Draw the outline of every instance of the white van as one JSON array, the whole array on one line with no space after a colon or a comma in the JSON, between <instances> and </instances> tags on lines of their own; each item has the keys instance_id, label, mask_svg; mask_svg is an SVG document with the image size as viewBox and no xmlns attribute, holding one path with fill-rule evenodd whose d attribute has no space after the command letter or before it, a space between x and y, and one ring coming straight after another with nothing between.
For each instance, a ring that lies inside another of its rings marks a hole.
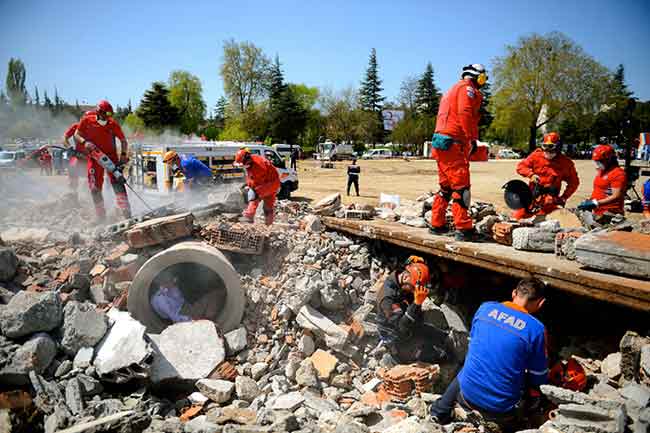
<instances>
[{"instance_id":1,"label":"white van","mask_svg":"<svg viewBox=\"0 0 650 433\"><path fill-rule=\"evenodd\" d=\"M362 159L386 159L391 158L395 155L393 155L393 151L389 149L372 149L368 151L367 151L362 155Z\"/></svg>"},{"instance_id":2,"label":"white van","mask_svg":"<svg viewBox=\"0 0 650 433\"><path fill-rule=\"evenodd\" d=\"M281 143L279 144L273 144L272 147L282 158L290 158L292 151L297 149L300 155L301 153L302 155L302 150L300 146L298 145L293 145Z\"/></svg>"},{"instance_id":3,"label":"white van","mask_svg":"<svg viewBox=\"0 0 650 433\"><path fill-rule=\"evenodd\" d=\"M133 170L135 183L139 184L146 188L166 192L167 182L171 177L168 166L162 162L164 154L168 151L173 150L180 154L192 155L209 167L215 176L224 182L244 182L245 177L243 168L234 166L234 161L237 151L244 147L250 148L251 153L263 156L270 160L277 170L281 181L281 188L277 198L287 199L291 193L299 188L298 176L296 171L287 167L285 162L272 147L254 143L193 141L176 144L134 144L136 155Z\"/></svg>"}]
</instances>

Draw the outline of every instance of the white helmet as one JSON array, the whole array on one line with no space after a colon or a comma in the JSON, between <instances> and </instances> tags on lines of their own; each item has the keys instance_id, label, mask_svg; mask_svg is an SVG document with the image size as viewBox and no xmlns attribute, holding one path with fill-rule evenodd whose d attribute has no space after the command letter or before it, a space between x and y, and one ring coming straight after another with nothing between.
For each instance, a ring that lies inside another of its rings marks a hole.
<instances>
[{"instance_id":1,"label":"white helmet","mask_svg":"<svg viewBox=\"0 0 650 433\"><path fill-rule=\"evenodd\" d=\"M486 82L488 78L487 73L485 67L481 64L469 64L471 65L464 66L462 71L461 78L468 76L472 78L476 81L479 86L483 86Z\"/></svg>"}]
</instances>

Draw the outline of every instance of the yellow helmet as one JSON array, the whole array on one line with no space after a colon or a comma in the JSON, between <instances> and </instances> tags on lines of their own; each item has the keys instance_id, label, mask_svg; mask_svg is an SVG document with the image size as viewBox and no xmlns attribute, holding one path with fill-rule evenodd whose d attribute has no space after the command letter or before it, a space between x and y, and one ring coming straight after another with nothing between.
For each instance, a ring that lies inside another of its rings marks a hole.
<instances>
[{"instance_id":1,"label":"yellow helmet","mask_svg":"<svg viewBox=\"0 0 650 433\"><path fill-rule=\"evenodd\" d=\"M173 160L177 158L178 156L177 152L171 150L167 152L166 152L163 158L163 163L169 163Z\"/></svg>"}]
</instances>

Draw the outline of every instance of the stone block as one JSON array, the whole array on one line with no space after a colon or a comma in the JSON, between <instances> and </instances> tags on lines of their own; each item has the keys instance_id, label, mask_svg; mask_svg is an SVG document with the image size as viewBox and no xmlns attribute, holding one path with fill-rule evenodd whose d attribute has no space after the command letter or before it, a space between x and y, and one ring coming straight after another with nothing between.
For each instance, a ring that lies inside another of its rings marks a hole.
<instances>
[{"instance_id":1,"label":"stone block","mask_svg":"<svg viewBox=\"0 0 650 433\"><path fill-rule=\"evenodd\" d=\"M185 213L153 219L136 225L125 233L129 245L133 248L141 248L155 245L185 237L190 236L192 232L194 219L192 213Z\"/></svg>"},{"instance_id":2,"label":"stone block","mask_svg":"<svg viewBox=\"0 0 650 433\"><path fill-rule=\"evenodd\" d=\"M275 401L272 406L273 410L283 410L291 412L295 411L304 401L305 399L301 393L296 391L290 393L279 396Z\"/></svg>"},{"instance_id":3,"label":"stone block","mask_svg":"<svg viewBox=\"0 0 650 433\"><path fill-rule=\"evenodd\" d=\"M312 354L310 358L318 374L318 379L327 381L335 370L338 363L338 359L331 354L323 350L319 349Z\"/></svg>"},{"instance_id":4,"label":"stone block","mask_svg":"<svg viewBox=\"0 0 650 433\"><path fill-rule=\"evenodd\" d=\"M105 314L97 311L94 305L89 303L81 303L72 301L65 305L64 312L64 316L61 345L66 353L70 356L74 356L81 347L93 347L98 344L105 334L108 329L108 320Z\"/></svg>"},{"instance_id":5,"label":"stone block","mask_svg":"<svg viewBox=\"0 0 650 433\"><path fill-rule=\"evenodd\" d=\"M13 249L6 247L0 247L0 282L4 282L9 281L15 276L18 266L18 259Z\"/></svg>"},{"instance_id":6,"label":"stone block","mask_svg":"<svg viewBox=\"0 0 650 433\"><path fill-rule=\"evenodd\" d=\"M226 402L230 399L235 388L235 383L229 381L208 379L202 379L197 381L196 386L201 392L204 395L213 401L220 404Z\"/></svg>"},{"instance_id":7,"label":"stone block","mask_svg":"<svg viewBox=\"0 0 650 433\"><path fill-rule=\"evenodd\" d=\"M11 298L10 302L4 308L0 309L0 326L3 334L10 338L19 338L36 332L45 331L50 331L57 327L61 324L62 316L62 306L59 296L53 292L39 292L21 291Z\"/></svg>"},{"instance_id":8,"label":"stone block","mask_svg":"<svg viewBox=\"0 0 650 433\"><path fill-rule=\"evenodd\" d=\"M236 329L225 334L224 336L227 346L227 350L228 356L232 356L242 351L247 345L247 332L244 326Z\"/></svg>"},{"instance_id":9,"label":"stone block","mask_svg":"<svg viewBox=\"0 0 650 433\"><path fill-rule=\"evenodd\" d=\"M598 269L646 279L650 279L650 235L640 233L617 231L584 234L575 242L576 260L583 265Z\"/></svg>"},{"instance_id":10,"label":"stone block","mask_svg":"<svg viewBox=\"0 0 650 433\"><path fill-rule=\"evenodd\" d=\"M256 382L252 379L248 377L244 376L238 376L235 380L235 384L236 394L239 399L249 402L252 402L259 394L259 388Z\"/></svg>"},{"instance_id":11,"label":"stone block","mask_svg":"<svg viewBox=\"0 0 650 433\"><path fill-rule=\"evenodd\" d=\"M3 351L8 356L4 359L0 358L0 382L7 385L24 385L29 383L29 373L34 372L41 375L53 361L57 351L56 344L47 333L38 333L33 336L21 346L11 343L0 336L0 357L2 357Z\"/></svg>"}]
</instances>

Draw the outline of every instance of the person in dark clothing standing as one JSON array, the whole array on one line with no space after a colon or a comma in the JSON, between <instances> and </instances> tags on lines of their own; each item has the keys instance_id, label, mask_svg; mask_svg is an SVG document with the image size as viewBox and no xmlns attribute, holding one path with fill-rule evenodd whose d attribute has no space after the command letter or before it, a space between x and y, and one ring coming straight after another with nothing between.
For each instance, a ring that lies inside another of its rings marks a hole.
<instances>
[{"instance_id":1,"label":"person in dark clothing standing","mask_svg":"<svg viewBox=\"0 0 650 433\"><path fill-rule=\"evenodd\" d=\"M299 150L296 148L295 148L291 151L290 158L290 163L291 169L297 170L297 160L299 156Z\"/></svg>"},{"instance_id":2,"label":"person in dark clothing standing","mask_svg":"<svg viewBox=\"0 0 650 433\"><path fill-rule=\"evenodd\" d=\"M360 166L356 165L357 160L353 158L352 164L347 167L347 177L348 175L347 184L347 195L350 196L350 188L353 184L357 196L359 196L359 184Z\"/></svg>"},{"instance_id":3,"label":"person in dark clothing standing","mask_svg":"<svg viewBox=\"0 0 650 433\"><path fill-rule=\"evenodd\" d=\"M448 333L424 322L421 307L428 296L429 291L427 287L430 282L429 268L421 257L410 256L404 267L388 276L385 281L382 290L377 294L378 310L378 328L381 340L395 360L401 363L409 363L417 361L433 363L448 360L453 354L453 348Z\"/></svg>"}]
</instances>

